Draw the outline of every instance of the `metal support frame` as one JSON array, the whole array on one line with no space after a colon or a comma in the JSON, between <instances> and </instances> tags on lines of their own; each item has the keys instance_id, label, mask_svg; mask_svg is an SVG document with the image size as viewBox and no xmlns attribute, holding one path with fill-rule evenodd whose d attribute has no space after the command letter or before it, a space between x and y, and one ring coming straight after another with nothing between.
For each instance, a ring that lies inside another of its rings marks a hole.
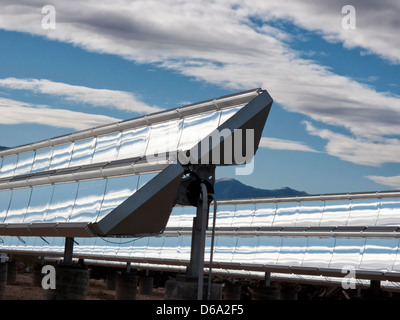
<instances>
[{"instance_id":1,"label":"metal support frame","mask_svg":"<svg viewBox=\"0 0 400 320\"><path fill-rule=\"evenodd\" d=\"M74 238L70 237L66 237L68 238L65 238L64 257L63 264L66 265L71 265L72 263L73 254Z\"/></svg>"}]
</instances>

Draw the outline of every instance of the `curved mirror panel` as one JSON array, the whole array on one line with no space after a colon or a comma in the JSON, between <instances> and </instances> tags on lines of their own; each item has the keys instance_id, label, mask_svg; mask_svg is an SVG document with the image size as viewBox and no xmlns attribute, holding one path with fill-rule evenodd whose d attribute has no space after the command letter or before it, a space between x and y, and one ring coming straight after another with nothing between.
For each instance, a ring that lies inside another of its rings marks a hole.
<instances>
[{"instance_id":1,"label":"curved mirror panel","mask_svg":"<svg viewBox=\"0 0 400 320\"><path fill-rule=\"evenodd\" d=\"M149 127L143 127L145 128L140 128L129 130L123 132L121 138L120 147L118 151L117 160L136 157L140 157L144 156L147 144L150 131Z\"/></svg>"},{"instance_id":2,"label":"curved mirror panel","mask_svg":"<svg viewBox=\"0 0 400 320\"><path fill-rule=\"evenodd\" d=\"M278 203L277 205L275 217L272 224L274 226L294 226L295 224L298 213L299 205L298 203Z\"/></svg>"},{"instance_id":3,"label":"curved mirror panel","mask_svg":"<svg viewBox=\"0 0 400 320\"><path fill-rule=\"evenodd\" d=\"M35 152L30 152L28 153L24 153L19 155L18 160L18 162L15 169L14 175L20 175L30 173L32 169L33 163L35 156Z\"/></svg>"},{"instance_id":4,"label":"curved mirror panel","mask_svg":"<svg viewBox=\"0 0 400 320\"><path fill-rule=\"evenodd\" d=\"M364 249L365 239L356 239L336 238L334 250L332 255L332 259L329 266L331 268L341 268L347 265L352 266L356 268L359 266Z\"/></svg>"},{"instance_id":5,"label":"curved mirror panel","mask_svg":"<svg viewBox=\"0 0 400 320\"><path fill-rule=\"evenodd\" d=\"M10 190L2 190L4 191L0 191L0 223L3 223L7 215L8 210L9 208L12 195L12 191Z\"/></svg>"},{"instance_id":6,"label":"curved mirror panel","mask_svg":"<svg viewBox=\"0 0 400 320\"><path fill-rule=\"evenodd\" d=\"M370 199L372 200L366 199L368 200L353 200L351 203L351 207L350 214L348 220L347 225L352 226L374 226L378 217L380 205L380 199Z\"/></svg>"},{"instance_id":7,"label":"curved mirror panel","mask_svg":"<svg viewBox=\"0 0 400 320\"><path fill-rule=\"evenodd\" d=\"M293 266L301 266L305 253L307 246L308 238L283 237L280 253L278 259L278 264Z\"/></svg>"},{"instance_id":8,"label":"curved mirror panel","mask_svg":"<svg viewBox=\"0 0 400 320\"><path fill-rule=\"evenodd\" d=\"M177 249L179 247L181 239L180 240L180 237L173 236L175 237L165 237L165 238L161 254L162 258L167 259L178 259L179 257L179 253Z\"/></svg>"},{"instance_id":9,"label":"curved mirror panel","mask_svg":"<svg viewBox=\"0 0 400 320\"><path fill-rule=\"evenodd\" d=\"M75 202L78 187L78 183L66 183L64 184L59 184L55 185L52 198L51 203L47 212L47 215L44 222L66 222L70 216Z\"/></svg>"},{"instance_id":10,"label":"curved mirror panel","mask_svg":"<svg viewBox=\"0 0 400 320\"><path fill-rule=\"evenodd\" d=\"M134 193L135 193L138 181L138 176L128 176L124 177L113 178L107 179L105 189L104 197L100 207L98 216L95 221L99 221L124 201Z\"/></svg>"},{"instance_id":11,"label":"curved mirror panel","mask_svg":"<svg viewBox=\"0 0 400 320\"><path fill-rule=\"evenodd\" d=\"M181 219L183 215L183 207L181 206L174 206L172 209L166 228L179 228L181 225Z\"/></svg>"},{"instance_id":12,"label":"curved mirror panel","mask_svg":"<svg viewBox=\"0 0 400 320\"><path fill-rule=\"evenodd\" d=\"M377 226L382 225L380 226L391 225L400 225L400 199L399 199L393 198L395 199L382 199L381 202L379 214L376 224Z\"/></svg>"},{"instance_id":13,"label":"curved mirror panel","mask_svg":"<svg viewBox=\"0 0 400 320\"><path fill-rule=\"evenodd\" d=\"M303 227L319 226L324 208L324 202L322 201L319 201L315 202L301 202L299 207L298 209L298 213L295 225L296 227L300 227L305 226Z\"/></svg>"},{"instance_id":14,"label":"curved mirror panel","mask_svg":"<svg viewBox=\"0 0 400 320\"><path fill-rule=\"evenodd\" d=\"M231 227L232 225L234 214L235 216L236 206L234 205L219 205L218 207L217 205L216 223L216 227Z\"/></svg>"},{"instance_id":15,"label":"curved mirror panel","mask_svg":"<svg viewBox=\"0 0 400 320\"><path fill-rule=\"evenodd\" d=\"M91 164L92 162L93 155L96 142L96 138L90 138L90 139L78 141L75 142L69 166L72 167L86 165Z\"/></svg>"},{"instance_id":16,"label":"curved mirror panel","mask_svg":"<svg viewBox=\"0 0 400 320\"><path fill-rule=\"evenodd\" d=\"M26 213L30 200L32 189L30 188L24 188L22 189L17 189L13 190L10 204L6 218L4 223L22 223Z\"/></svg>"},{"instance_id":17,"label":"curved mirror panel","mask_svg":"<svg viewBox=\"0 0 400 320\"><path fill-rule=\"evenodd\" d=\"M283 238L279 237L260 237L257 249L256 258L256 263L261 264L267 265L271 264L273 265L277 263L279 255L281 248Z\"/></svg>"},{"instance_id":18,"label":"curved mirror panel","mask_svg":"<svg viewBox=\"0 0 400 320\"><path fill-rule=\"evenodd\" d=\"M70 217L68 222L95 222L99 212L103 199L105 191L106 183L106 179L97 180L83 181L79 182L78 191L73 209Z\"/></svg>"},{"instance_id":19,"label":"curved mirror panel","mask_svg":"<svg viewBox=\"0 0 400 320\"><path fill-rule=\"evenodd\" d=\"M192 227L193 225L193 219L196 215L196 210L198 210L194 207L186 206L182 208L184 209L183 210L182 215L180 219L180 227Z\"/></svg>"},{"instance_id":20,"label":"curved mirror panel","mask_svg":"<svg viewBox=\"0 0 400 320\"><path fill-rule=\"evenodd\" d=\"M37 150L35 156L31 172L33 173L41 171L45 171L49 170L50 163L52 156L53 152L53 148L45 148L47 149L43 149Z\"/></svg>"},{"instance_id":21,"label":"curved mirror panel","mask_svg":"<svg viewBox=\"0 0 400 320\"><path fill-rule=\"evenodd\" d=\"M180 260L184 260L188 261L190 260L191 246L191 237L187 236L182 236L178 250L178 255Z\"/></svg>"},{"instance_id":22,"label":"curved mirror panel","mask_svg":"<svg viewBox=\"0 0 400 320\"><path fill-rule=\"evenodd\" d=\"M216 261L223 262L231 262L233 257L233 254L235 250L237 242L237 238L236 237L232 237L216 236L215 239L215 243L213 259Z\"/></svg>"},{"instance_id":23,"label":"curved mirror panel","mask_svg":"<svg viewBox=\"0 0 400 320\"><path fill-rule=\"evenodd\" d=\"M253 204L245 204L243 205L236 205L236 210L233 219L232 226L237 227L247 227L252 225L253 217L254 219L255 209L255 205Z\"/></svg>"},{"instance_id":24,"label":"curved mirror panel","mask_svg":"<svg viewBox=\"0 0 400 320\"><path fill-rule=\"evenodd\" d=\"M148 145L146 149L146 155L149 159L153 159L157 161L157 162L161 161L162 162L167 160L165 156L163 156L166 152L176 153L177 148L179 139L181 135L182 126L183 120L174 120L163 123L152 125L150 131L150 136Z\"/></svg>"},{"instance_id":25,"label":"curved mirror panel","mask_svg":"<svg viewBox=\"0 0 400 320\"><path fill-rule=\"evenodd\" d=\"M235 114L245 105L240 105L242 106L234 107L236 108L226 109L221 111L221 114L219 122L219 126L220 126Z\"/></svg>"},{"instance_id":26,"label":"curved mirror panel","mask_svg":"<svg viewBox=\"0 0 400 320\"><path fill-rule=\"evenodd\" d=\"M12 156L11 156L3 158L3 161L0 173L0 178L13 176L15 171L16 166L18 161L18 155L14 155Z\"/></svg>"},{"instance_id":27,"label":"curved mirror panel","mask_svg":"<svg viewBox=\"0 0 400 320\"><path fill-rule=\"evenodd\" d=\"M239 237L238 239L237 237L237 242L235 251L234 251L232 260L233 262L242 263L246 263L250 264L254 262L257 262L256 257L256 250L258 246L259 238L257 237Z\"/></svg>"},{"instance_id":28,"label":"curved mirror panel","mask_svg":"<svg viewBox=\"0 0 400 320\"><path fill-rule=\"evenodd\" d=\"M272 226L273 221L275 216L277 204L275 203L257 203L255 207L255 214L253 219L252 226L261 226L265 227Z\"/></svg>"},{"instance_id":29,"label":"curved mirror panel","mask_svg":"<svg viewBox=\"0 0 400 320\"><path fill-rule=\"evenodd\" d=\"M149 240L147 249L145 253L145 258L157 259L161 258L161 254L165 237L149 237Z\"/></svg>"},{"instance_id":30,"label":"curved mirror panel","mask_svg":"<svg viewBox=\"0 0 400 320\"><path fill-rule=\"evenodd\" d=\"M184 118L183 123L183 128L178 147L178 150L189 150L199 142L206 136L218 127L220 116L220 112L213 112Z\"/></svg>"},{"instance_id":31,"label":"curved mirror panel","mask_svg":"<svg viewBox=\"0 0 400 320\"><path fill-rule=\"evenodd\" d=\"M149 243L150 237L142 237L144 238L140 238L133 242L132 251L132 252L131 256L134 257L138 258L142 258L145 256L147 249Z\"/></svg>"},{"instance_id":32,"label":"curved mirror panel","mask_svg":"<svg viewBox=\"0 0 400 320\"><path fill-rule=\"evenodd\" d=\"M54 185L50 185L48 186L40 186L32 188L31 199L23 223L43 222L46 216L51 200L53 193Z\"/></svg>"},{"instance_id":33,"label":"curved mirror panel","mask_svg":"<svg viewBox=\"0 0 400 320\"><path fill-rule=\"evenodd\" d=\"M350 212L351 201L347 200L342 201L326 201L320 225L323 226L345 226L347 222Z\"/></svg>"},{"instance_id":34,"label":"curved mirror panel","mask_svg":"<svg viewBox=\"0 0 400 320\"><path fill-rule=\"evenodd\" d=\"M148 174L142 174L138 176L138 180L137 189L138 190L141 188L157 175L157 173L150 173Z\"/></svg>"},{"instance_id":35,"label":"curved mirror panel","mask_svg":"<svg viewBox=\"0 0 400 320\"><path fill-rule=\"evenodd\" d=\"M95 149L92 163L107 162L116 160L120 143L121 135L120 131L117 133L111 134L98 137Z\"/></svg>"},{"instance_id":36,"label":"curved mirror panel","mask_svg":"<svg viewBox=\"0 0 400 320\"><path fill-rule=\"evenodd\" d=\"M365 247L361 263L359 268L362 269L374 270L391 271L395 262L396 257L399 243L399 239L375 239L366 239Z\"/></svg>"},{"instance_id":37,"label":"curved mirror panel","mask_svg":"<svg viewBox=\"0 0 400 320\"><path fill-rule=\"evenodd\" d=\"M69 143L63 145L55 146L53 152L52 158L50 164L49 170L64 168L68 167L69 165L70 160L73 148L73 143Z\"/></svg>"},{"instance_id":38,"label":"curved mirror panel","mask_svg":"<svg viewBox=\"0 0 400 320\"><path fill-rule=\"evenodd\" d=\"M310 237L308 240L307 248L303 259L302 266L309 267L322 267L320 268L328 267L332 257L333 249L334 251L335 239L333 238L323 238Z\"/></svg>"}]
</instances>

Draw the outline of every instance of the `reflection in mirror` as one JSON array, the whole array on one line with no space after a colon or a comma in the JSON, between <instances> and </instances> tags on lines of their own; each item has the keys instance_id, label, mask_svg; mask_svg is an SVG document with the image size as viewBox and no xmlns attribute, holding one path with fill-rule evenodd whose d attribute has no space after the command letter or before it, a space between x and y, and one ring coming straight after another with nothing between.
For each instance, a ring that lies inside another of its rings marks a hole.
<instances>
[{"instance_id":1,"label":"reflection in mirror","mask_svg":"<svg viewBox=\"0 0 400 320\"><path fill-rule=\"evenodd\" d=\"M95 149L92 163L104 162L108 161L112 161L116 160L122 134L120 132L98 137Z\"/></svg>"},{"instance_id":2,"label":"reflection in mirror","mask_svg":"<svg viewBox=\"0 0 400 320\"><path fill-rule=\"evenodd\" d=\"M219 122L219 126L220 126L235 114L240 110L241 110L244 105L240 105L240 106L234 108L222 110Z\"/></svg>"},{"instance_id":3,"label":"reflection in mirror","mask_svg":"<svg viewBox=\"0 0 400 320\"><path fill-rule=\"evenodd\" d=\"M255 211L255 204L242 204L240 205L236 205L236 209L232 224L235 227L250 226L252 223Z\"/></svg>"},{"instance_id":4,"label":"reflection in mirror","mask_svg":"<svg viewBox=\"0 0 400 320\"><path fill-rule=\"evenodd\" d=\"M399 239L382 239L372 238L370 239L366 239L365 247L360 266L360 269L378 270L387 271L392 271L392 268L395 262L399 244Z\"/></svg>"},{"instance_id":5,"label":"reflection in mirror","mask_svg":"<svg viewBox=\"0 0 400 320\"><path fill-rule=\"evenodd\" d=\"M139 238L122 238L117 253L117 257L124 258L129 258L131 254L133 243Z\"/></svg>"},{"instance_id":6,"label":"reflection in mirror","mask_svg":"<svg viewBox=\"0 0 400 320\"><path fill-rule=\"evenodd\" d=\"M101 239L106 243L102 246L103 248L102 256L109 258L113 258L116 257L117 251L119 247L121 242L124 239L120 238L113 238L109 237L111 238L105 238Z\"/></svg>"},{"instance_id":7,"label":"reflection in mirror","mask_svg":"<svg viewBox=\"0 0 400 320\"><path fill-rule=\"evenodd\" d=\"M147 249L145 253L145 258L149 258L153 259L156 258L160 258L162 250L165 237L159 236L160 237L155 236L153 237L149 237L149 240Z\"/></svg>"},{"instance_id":8,"label":"reflection in mirror","mask_svg":"<svg viewBox=\"0 0 400 320\"><path fill-rule=\"evenodd\" d=\"M378 226L400 225L399 208L400 210L400 199L396 198L392 198L394 199L382 199L381 202L379 214L376 224Z\"/></svg>"},{"instance_id":9,"label":"reflection in mirror","mask_svg":"<svg viewBox=\"0 0 400 320\"><path fill-rule=\"evenodd\" d=\"M235 237L216 236L215 238L214 257L215 261L227 262L231 262L233 257L233 254L235 250L237 242L237 238Z\"/></svg>"},{"instance_id":10,"label":"reflection in mirror","mask_svg":"<svg viewBox=\"0 0 400 320\"><path fill-rule=\"evenodd\" d=\"M278 260L279 254L281 247L283 238L279 237L260 237L256 253L256 257L255 259L257 263L262 264L276 264Z\"/></svg>"},{"instance_id":11,"label":"reflection in mirror","mask_svg":"<svg viewBox=\"0 0 400 320\"><path fill-rule=\"evenodd\" d=\"M178 150L189 150L205 137L218 127L219 120L220 116L220 112L212 112L210 113L202 114L188 117L184 118L182 132L179 143Z\"/></svg>"},{"instance_id":12,"label":"reflection in mirror","mask_svg":"<svg viewBox=\"0 0 400 320\"><path fill-rule=\"evenodd\" d=\"M180 242L181 241L180 237L175 236L173 237L165 237L161 255L163 259L175 259L179 258L179 254L177 248L179 248Z\"/></svg>"},{"instance_id":13,"label":"reflection in mirror","mask_svg":"<svg viewBox=\"0 0 400 320\"><path fill-rule=\"evenodd\" d=\"M149 127L140 128L124 131L122 134L121 140L120 147L118 151L117 160L136 157L140 157L144 156L148 140L149 132L150 132Z\"/></svg>"},{"instance_id":14,"label":"reflection in mirror","mask_svg":"<svg viewBox=\"0 0 400 320\"><path fill-rule=\"evenodd\" d=\"M43 222L46 216L48 208L50 204L53 193L54 185L49 185L47 186L40 186L32 188L31 198L27 212L23 223Z\"/></svg>"},{"instance_id":15,"label":"reflection in mirror","mask_svg":"<svg viewBox=\"0 0 400 320\"><path fill-rule=\"evenodd\" d=\"M307 246L308 238L304 237L283 237L280 253L278 259L278 264L293 266L301 266L305 253Z\"/></svg>"},{"instance_id":16,"label":"reflection in mirror","mask_svg":"<svg viewBox=\"0 0 400 320\"><path fill-rule=\"evenodd\" d=\"M86 165L91 164L92 162L93 155L96 142L96 138L92 138L84 140L74 142L74 146L72 154L70 163L70 167Z\"/></svg>"},{"instance_id":17,"label":"reflection in mirror","mask_svg":"<svg viewBox=\"0 0 400 320\"><path fill-rule=\"evenodd\" d=\"M35 155L35 152L27 152L29 153L24 153L19 155L18 160L18 162L15 169L14 175L20 175L30 173L32 168Z\"/></svg>"},{"instance_id":18,"label":"reflection in mirror","mask_svg":"<svg viewBox=\"0 0 400 320\"><path fill-rule=\"evenodd\" d=\"M4 223L22 223L25 216L30 199L32 188L24 188L20 189L15 189L13 190L10 204L6 218Z\"/></svg>"},{"instance_id":19,"label":"reflection in mirror","mask_svg":"<svg viewBox=\"0 0 400 320\"><path fill-rule=\"evenodd\" d=\"M142 258L145 256L149 242L150 237L142 237L144 238L139 238L135 241L133 243L131 256L133 257Z\"/></svg>"},{"instance_id":20,"label":"reflection in mirror","mask_svg":"<svg viewBox=\"0 0 400 320\"><path fill-rule=\"evenodd\" d=\"M92 254L93 248L96 242L96 238L75 238L76 244L75 242L73 253L79 255L90 255Z\"/></svg>"},{"instance_id":21,"label":"reflection in mirror","mask_svg":"<svg viewBox=\"0 0 400 320\"><path fill-rule=\"evenodd\" d=\"M138 176L138 179L137 190L141 189L141 188L157 175L157 173L149 173L147 174L142 174Z\"/></svg>"},{"instance_id":22,"label":"reflection in mirror","mask_svg":"<svg viewBox=\"0 0 400 320\"><path fill-rule=\"evenodd\" d=\"M298 211L298 215L297 217L295 226L297 227L306 226L304 227L318 226L320 223L322 216L322 215L324 208L324 202L322 201L318 201L314 202L301 202Z\"/></svg>"},{"instance_id":23,"label":"reflection in mirror","mask_svg":"<svg viewBox=\"0 0 400 320\"><path fill-rule=\"evenodd\" d=\"M341 200L339 201L326 201L325 203L324 210L321 221L320 226L345 226L347 222L350 212L351 200Z\"/></svg>"},{"instance_id":24,"label":"reflection in mirror","mask_svg":"<svg viewBox=\"0 0 400 320\"><path fill-rule=\"evenodd\" d=\"M223 227L230 227L232 226L233 218L235 214L236 206L234 205L217 205L216 224L216 228Z\"/></svg>"},{"instance_id":25,"label":"reflection in mirror","mask_svg":"<svg viewBox=\"0 0 400 320\"><path fill-rule=\"evenodd\" d=\"M3 190L1 191L0 192L0 223L3 223L8 211L11 199L12 193L12 191L10 190Z\"/></svg>"},{"instance_id":26,"label":"reflection in mirror","mask_svg":"<svg viewBox=\"0 0 400 320\"><path fill-rule=\"evenodd\" d=\"M138 176L128 176L124 177L112 178L107 179L104 196L98 216L96 221L99 221L124 201L134 193L135 193L138 180Z\"/></svg>"},{"instance_id":27,"label":"reflection in mirror","mask_svg":"<svg viewBox=\"0 0 400 320\"><path fill-rule=\"evenodd\" d=\"M178 250L178 253L179 259L188 261L190 260L191 246L191 237L189 236L182 236L181 239Z\"/></svg>"},{"instance_id":28,"label":"reflection in mirror","mask_svg":"<svg viewBox=\"0 0 400 320\"><path fill-rule=\"evenodd\" d=\"M15 169L18 159L18 155L12 155L14 156L10 156L3 158L3 161L0 173L0 178L5 177L13 176L15 171Z\"/></svg>"},{"instance_id":29,"label":"reflection in mirror","mask_svg":"<svg viewBox=\"0 0 400 320\"><path fill-rule=\"evenodd\" d=\"M364 200L352 200L350 214L348 220L347 225L353 226L371 226L375 225L379 213L380 201L379 199L366 199Z\"/></svg>"},{"instance_id":30,"label":"reflection in mirror","mask_svg":"<svg viewBox=\"0 0 400 320\"><path fill-rule=\"evenodd\" d=\"M68 167L72 152L73 148L73 143L67 143L69 144L59 145L54 147L54 148L49 170L64 168Z\"/></svg>"},{"instance_id":31,"label":"reflection in mirror","mask_svg":"<svg viewBox=\"0 0 400 320\"><path fill-rule=\"evenodd\" d=\"M33 162L33 164L31 172L33 173L41 171L46 171L48 170L50 165L50 161L52 157L53 152L53 148L48 148L44 149L41 149L36 151L35 158Z\"/></svg>"},{"instance_id":32,"label":"reflection in mirror","mask_svg":"<svg viewBox=\"0 0 400 320\"><path fill-rule=\"evenodd\" d=\"M181 135L182 126L183 120L174 120L158 124L152 125L150 131L150 137L149 142L146 149L146 156L150 159L163 162L163 160L166 162L165 156L160 156L160 154L164 154L167 152L171 152L175 154L178 146L178 142Z\"/></svg>"},{"instance_id":33,"label":"reflection in mirror","mask_svg":"<svg viewBox=\"0 0 400 320\"><path fill-rule=\"evenodd\" d=\"M70 216L75 202L78 187L78 183L66 183L64 184L56 184L54 187L53 196L44 222L66 222Z\"/></svg>"},{"instance_id":34,"label":"reflection in mirror","mask_svg":"<svg viewBox=\"0 0 400 320\"><path fill-rule=\"evenodd\" d=\"M257 262L256 257L256 250L258 246L259 238L260 237L238 237L237 240L236 248L234 252L232 260L233 262L242 263L249 263Z\"/></svg>"},{"instance_id":35,"label":"reflection in mirror","mask_svg":"<svg viewBox=\"0 0 400 320\"><path fill-rule=\"evenodd\" d=\"M341 268L347 265L352 266L358 268L361 260L364 249L365 239L360 238L358 239L336 238L336 240L331 262L329 266L331 268Z\"/></svg>"},{"instance_id":36,"label":"reflection in mirror","mask_svg":"<svg viewBox=\"0 0 400 320\"><path fill-rule=\"evenodd\" d=\"M277 204L275 203L257 203L256 205L256 209L254 217L252 224L252 226L262 226L267 227L272 225L275 215Z\"/></svg>"},{"instance_id":37,"label":"reflection in mirror","mask_svg":"<svg viewBox=\"0 0 400 320\"><path fill-rule=\"evenodd\" d=\"M68 222L92 222L96 221L103 199L105 191L106 183L107 179L101 179L95 180L83 181L79 182L78 191L74 206L70 217Z\"/></svg>"},{"instance_id":38,"label":"reflection in mirror","mask_svg":"<svg viewBox=\"0 0 400 320\"><path fill-rule=\"evenodd\" d=\"M277 205L276 214L272 225L275 226L294 226L295 224L299 208L299 203L295 202L297 203L278 203Z\"/></svg>"},{"instance_id":39,"label":"reflection in mirror","mask_svg":"<svg viewBox=\"0 0 400 320\"><path fill-rule=\"evenodd\" d=\"M328 267L330 262L335 244L335 238L322 238L310 237L308 239L308 243L302 266L309 267Z\"/></svg>"},{"instance_id":40,"label":"reflection in mirror","mask_svg":"<svg viewBox=\"0 0 400 320\"><path fill-rule=\"evenodd\" d=\"M183 206L179 206L175 205L172 209L166 228L176 228L180 227L181 217L182 219L183 213Z\"/></svg>"},{"instance_id":41,"label":"reflection in mirror","mask_svg":"<svg viewBox=\"0 0 400 320\"><path fill-rule=\"evenodd\" d=\"M180 219L180 227L192 227L193 225L193 219L196 215L197 208L190 206L184 206L183 209L182 215Z\"/></svg>"}]
</instances>

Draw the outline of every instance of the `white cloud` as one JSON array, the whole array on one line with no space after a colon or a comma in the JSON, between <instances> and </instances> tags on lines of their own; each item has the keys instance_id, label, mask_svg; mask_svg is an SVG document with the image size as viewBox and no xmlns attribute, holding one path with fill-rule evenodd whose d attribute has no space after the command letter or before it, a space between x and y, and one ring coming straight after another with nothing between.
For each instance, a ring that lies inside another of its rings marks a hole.
<instances>
[{"instance_id":1,"label":"white cloud","mask_svg":"<svg viewBox=\"0 0 400 320\"><path fill-rule=\"evenodd\" d=\"M306 152L320 152L303 143L303 142L281 139L266 137L261 137L259 147L264 148L279 150L301 151Z\"/></svg>"},{"instance_id":2,"label":"white cloud","mask_svg":"<svg viewBox=\"0 0 400 320\"><path fill-rule=\"evenodd\" d=\"M328 141L325 148L327 153L343 160L357 164L373 166L379 166L385 163L400 163L400 140L392 138L379 138L379 140L373 140L356 137L351 137L325 129L319 129L315 127L309 122L305 122L307 131L312 135L319 136L319 137Z\"/></svg>"},{"instance_id":3,"label":"white cloud","mask_svg":"<svg viewBox=\"0 0 400 320\"><path fill-rule=\"evenodd\" d=\"M67 100L79 103L89 104L93 106L101 106L108 107L131 112L142 113L149 113L162 110L160 108L149 106L138 99L131 93L117 90L99 89L90 88L83 86L72 85L59 82L55 82L45 79L27 79L5 78L0 80L0 87L12 89L28 90L37 93L59 96Z\"/></svg>"},{"instance_id":4,"label":"white cloud","mask_svg":"<svg viewBox=\"0 0 400 320\"><path fill-rule=\"evenodd\" d=\"M11 6L6 0L0 0L2 7L0 14L0 28L25 32L69 43L93 52L115 54L135 62L149 62L198 79L233 89L246 89L260 86L268 90L274 99L288 110L305 114L315 121L346 128L354 137L349 137L329 131L310 130L310 134L323 135L328 142L326 148L327 152L344 160L356 163L377 166L386 162L398 162L397 139L384 138L390 135L400 135L400 98L389 92L379 92L353 79L339 75L310 59L304 59L301 54L289 47L294 36L277 27L276 19L288 20L305 29L316 31L330 41L340 41L347 47L360 47L364 51L374 53L399 64L400 54L399 20L398 15L400 3L394 0L374 1L370 0L360 1L355 4L357 12L357 30L345 30L341 28L342 6L348 4L345 0L335 1L310 0L306 2L273 0L244 2L237 0L198 0L184 1L168 0L134 1L116 0L111 3L101 0L95 2L69 1L49 1L57 10L57 21L56 30L45 30L41 28L42 15L40 9L44 4L38 0L21 0ZM90 94L67 92L64 98L93 101ZM253 23L255 17L265 24Z\"/></svg>"},{"instance_id":5,"label":"white cloud","mask_svg":"<svg viewBox=\"0 0 400 320\"><path fill-rule=\"evenodd\" d=\"M398 189L400 189L400 176L387 176L389 177L381 176L369 176L365 177L379 184L392 187Z\"/></svg>"},{"instance_id":6,"label":"white cloud","mask_svg":"<svg viewBox=\"0 0 400 320\"><path fill-rule=\"evenodd\" d=\"M102 115L96 115L61 109L56 109L41 105L37 105L4 98L0 98L0 114L3 114L0 118L0 124L15 124L32 123L46 125L56 127L68 128L76 130L82 130L97 126L120 121L120 119L115 118Z\"/></svg>"}]
</instances>

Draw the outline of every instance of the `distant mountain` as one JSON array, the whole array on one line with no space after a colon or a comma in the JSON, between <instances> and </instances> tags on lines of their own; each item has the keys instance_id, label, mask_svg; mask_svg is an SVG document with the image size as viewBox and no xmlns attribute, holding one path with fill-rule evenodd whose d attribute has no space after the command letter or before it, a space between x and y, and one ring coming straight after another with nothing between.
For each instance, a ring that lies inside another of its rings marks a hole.
<instances>
[{"instance_id":1,"label":"distant mountain","mask_svg":"<svg viewBox=\"0 0 400 320\"><path fill-rule=\"evenodd\" d=\"M9 149L7 147L0 146L0 151L2 150Z\"/></svg>"},{"instance_id":2,"label":"distant mountain","mask_svg":"<svg viewBox=\"0 0 400 320\"><path fill-rule=\"evenodd\" d=\"M300 191L286 187L283 188L270 190L266 189L261 189L246 185L237 180L233 179L220 179L215 182L214 190L216 199L220 200L227 199L251 198L260 197L273 197L292 196L296 196L307 195L307 193L303 191Z\"/></svg>"}]
</instances>

